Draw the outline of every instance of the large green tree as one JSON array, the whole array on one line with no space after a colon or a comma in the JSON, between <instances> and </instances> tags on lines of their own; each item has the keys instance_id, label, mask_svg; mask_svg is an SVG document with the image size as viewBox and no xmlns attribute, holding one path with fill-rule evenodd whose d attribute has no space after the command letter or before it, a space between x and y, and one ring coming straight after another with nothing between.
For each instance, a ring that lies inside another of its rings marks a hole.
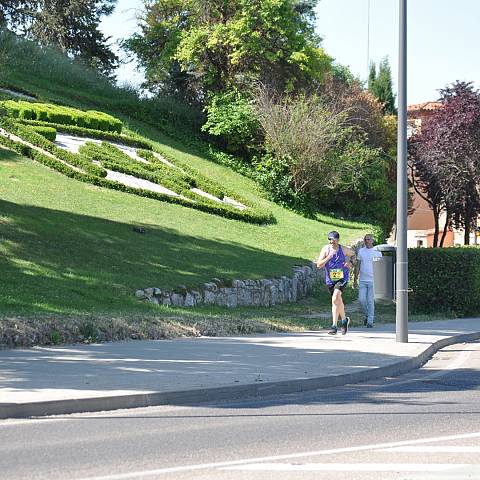
<instances>
[{"instance_id":1,"label":"large green tree","mask_svg":"<svg viewBox=\"0 0 480 480\"><path fill-rule=\"evenodd\" d=\"M314 25L316 0L145 0L145 11L140 23L141 33L134 35L124 43L126 48L137 56L146 73L147 86L153 90L173 92L203 100L208 93L224 92L236 87L243 91L257 81L281 91L289 91L308 86L322 79L323 74L331 68L331 60L320 47L321 39L315 34Z\"/></svg>"},{"instance_id":2,"label":"large green tree","mask_svg":"<svg viewBox=\"0 0 480 480\"><path fill-rule=\"evenodd\" d=\"M57 47L70 56L81 61L105 75L111 75L118 64L118 58L113 52L109 44L109 39L105 37L99 28L102 17L112 13L117 0L0 0L0 26L6 27L18 34L37 41L43 45L53 46Z\"/></svg>"},{"instance_id":3,"label":"large green tree","mask_svg":"<svg viewBox=\"0 0 480 480\"><path fill-rule=\"evenodd\" d=\"M0 27L9 27L16 30L18 32L24 32L27 25L33 13L37 10L38 0L0 0Z\"/></svg>"},{"instance_id":4,"label":"large green tree","mask_svg":"<svg viewBox=\"0 0 480 480\"><path fill-rule=\"evenodd\" d=\"M375 63L371 63L368 81L368 89L383 105L384 113L389 114L396 115L397 111L395 105L395 95L393 92L393 86L391 70L387 56L379 63L379 69L377 74Z\"/></svg>"}]
</instances>

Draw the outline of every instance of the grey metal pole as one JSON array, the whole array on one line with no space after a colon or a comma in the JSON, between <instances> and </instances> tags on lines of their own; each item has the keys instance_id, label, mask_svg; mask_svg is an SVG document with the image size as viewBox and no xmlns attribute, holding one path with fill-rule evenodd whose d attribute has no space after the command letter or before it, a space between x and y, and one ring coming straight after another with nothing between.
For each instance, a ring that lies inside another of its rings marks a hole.
<instances>
[{"instance_id":1,"label":"grey metal pole","mask_svg":"<svg viewBox=\"0 0 480 480\"><path fill-rule=\"evenodd\" d=\"M408 192L407 169L407 55L407 0L399 0L399 61L398 68L399 72L398 81L398 134L397 157L397 215L396 219L397 237L396 278L396 342L408 343L408 261L407 238Z\"/></svg>"},{"instance_id":2,"label":"grey metal pole","mask_svg":"<svg viewBox=\"0 0 480 480\"><path fill-rule=\"evenodd\" d=\"M369 78L370 66L370 15L370 0L368 0L367 7L367 63L367 79Z\"/></svg>"}]
</instances>

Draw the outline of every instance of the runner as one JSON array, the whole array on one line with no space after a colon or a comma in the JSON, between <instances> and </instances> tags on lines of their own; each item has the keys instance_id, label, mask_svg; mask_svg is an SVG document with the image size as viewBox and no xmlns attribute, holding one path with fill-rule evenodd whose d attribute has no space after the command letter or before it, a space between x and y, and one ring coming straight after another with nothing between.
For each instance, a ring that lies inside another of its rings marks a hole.
<instances>
[{"instance_id":1,"label":"runner","mask_svg":"<svg viewBox=\"0 0 480 480\"><path fill-rule=\"evenodd\" d=\"M343 336L347 333L350 320L345 314L345 309L342 296L344 290L349 280L349 272L352 267L355 254L353 250L347 247L342 247L339 243L340 236L338 232L333 231L328 234L329 244L324 246L321 251L316 264L318 268L325 267L325 277L326 285L331 295L332 301L332 327L328 333L334 336L337 332L337 324L339 317L341 320L341 331Z\"/></svg>"}]
</instances>

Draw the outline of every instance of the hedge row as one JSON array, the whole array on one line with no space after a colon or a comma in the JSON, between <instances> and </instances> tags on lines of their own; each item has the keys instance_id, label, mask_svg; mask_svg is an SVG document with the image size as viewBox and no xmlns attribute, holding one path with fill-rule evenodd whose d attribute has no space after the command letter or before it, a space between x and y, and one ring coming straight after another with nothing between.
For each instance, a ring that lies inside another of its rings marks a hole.
<instances>
[{"instance_id":1,"label":"hedge row","mask_svg":"<svg viewBox=\"0 0 480 480\"><path fill-rule=\"evenodd\" d=\"M149 164L145 164L135 160L121 150L110 144L104 142L100 145L92 142L88 142L80 147L79 152L85 156L101 163L102 167L118 172L123 173L155 183L170 189L179 194L189 193L190 185L185 179L181 177L181 172L177 175L168 175L165 170L160 170L157 166Z\"/></svg>"},{"instance_id":2,"label":"hedge row","mask_svg":"<svg viewBox=\"0 0 480 480\"><path fill-rule=\"evenodd\" d=\"M75 154L57 146L40 134L34 131L31 127L20 124L10 119L5 118L0 121L0 125L7 131L40 148L50 153L69 165L74 166L81 169L85 172L94 176L105 177L107 174L106 170L101 167L94 164L87 158L80 154Z\"/></svg>"},{"instance_id":3,"label":"hedge row","mask_svg":"<svg viewBox=\"0 0 480 480\"><path fill-rule=\"evenodd\" d=\"M184 172L181 168L169 166L157 158L152 152L146 151L138 151L149 163L140 162L134 159L114 146L104 142L100 145L88 141L86 144L80 147L79 152L85 156L100 162L103 167L119 172L135 176L135 177L150 181L170 189L179 194L200 203L209 203L213 201L190 190L198 186L196 178ZM206 192L214 195L211 190L204 189ZM223 204L221 205L229 208L233 207ZM203 188L211 186L207 185Z\"/></svg>"},{"instance_id":4,"label":"hedge row","mask_svg":"<svg viewBox=\"0 0 480 480\"><path fill-rule=\"evenodd\" d=\"M32 129L33 130L37 133L41 135L51 142L55 142L57 132L55 128L43 126L33 126Z\"/></svg>"},{"instance_id":5,"label":"hedge row","mask_svg":"<svg viewBox=\"0 0 480 480\"><path fill-rule=\"evenodd\" d=\"M62 154L66 157L80 157L81 168L85 168L84 162L94 169L98 169L103 176L78 171L58 160L22 143L0 135L0 144L49 167L71 178L98 186L112 189L169 203L177 204L227 218L257 224L275 223L275 218L270 214L263 214L250 209L241 211L228 205L218 204L203 198L195 201L185 198L171 196L149 190L130 187L118 182L102 178L106 173L104 169L93 164L87 159L81 155L76 155L59 148L25 125L21 125L9 119L3 119L0 124L4 129L36 145L49 151L54 151L55 155ZM50 144L48 148L45 148L46 144Z\"/></svg>"},{"instance_id":6,"label":"hedge row","mask_svg":"<svg viewBox=\"0 0 480 480\"><path fill-rule=\"evenodd\" d=\"M409 249L409 288L413 289L409 297L409 304L412 312L419 313L453 312L460 316L479 314L480 308L480 247L459 247L457 248L421 248Z\"/></svg>"},{"instance_id":7,"label":"hedge row","mask_svg":"<svg viewBox=\"0 0 480 480\"><path fill-rule=\"evenodd\" d=\"M186 163L178 159L173 157L167 152L157 146L154 146L153 150L170 162L183 170L187 173L195 177L198 188L211 194L222 200L226 196L233 198L237 201L247 206L249 205L249 201L241 197L235 192L230 191L223 186L221 186L214 182L197 170ZM267 214L264 212L260 213L258 209L259 214ZM250 205L249 208L253 208Z\"/></svg>"},{"instance_id":8,"label":"hedge row","mask_svg":"<svg viewBox=\"0 0 480 480\"><path fill-rule=\"evenodd\" d=\"M193 176L187 173L182 169L178 167L174 166L170 166L155 156L153 152L145 150L139 149L137 151L137 155L145 160L149 162L149 164L145 164L146 168L154 169L163 173L166 177L178 182L186 185L190 188L194 188L198 186L197 179Z\"/></svg>"},{"instance_id":9,"label":"hedge row","mask_svg":"<svg viewBox=\"0 0 480 480\"><path fill-rule=\"evenodd\" d=\"M126 135L113 132L108 132L80 127L73 125L66 125L40 121L36 120L29 120L19 119L20 123L31 126L42 126L53 127L59 132L73 135L81 137L86 137L109 141L133 147L134 148L139 148L148 150L152 149L151 143L141 139Z\"/></svg>"},{"instance_id":10,"label":"hedge row","mask_svg":"<svg viewBox=\"0 0 480 480\"><path fill-rule=\"evenodd\" d=\"M37 120L52 123L71 125L93 129L121 133L123 123L118 119L105 113L92 110L84 111L68 107L42 103L29 102L21 100L17 101L12 100L8 100L1 103L9 116L27 120Z\"/></svg>"}]
</instances>

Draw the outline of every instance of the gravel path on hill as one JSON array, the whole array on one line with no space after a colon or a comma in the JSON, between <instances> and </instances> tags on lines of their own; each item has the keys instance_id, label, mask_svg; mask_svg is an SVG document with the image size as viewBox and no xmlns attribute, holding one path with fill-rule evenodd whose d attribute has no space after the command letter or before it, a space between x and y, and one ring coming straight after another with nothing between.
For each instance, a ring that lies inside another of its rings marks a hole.
<instances>
[{"instance_id":1,"label":"gravel path on hill","mask_svg":"<svg viewBox=\"0 0 480 480\"><path fill-rule=\"evenodd\" d=\"M10 95L21 98L31 100L36 100L38 99L34 97L23 93L14 91L6 88L0 88L0 92L4 92Z\"/></svg>"}]
</instances>

